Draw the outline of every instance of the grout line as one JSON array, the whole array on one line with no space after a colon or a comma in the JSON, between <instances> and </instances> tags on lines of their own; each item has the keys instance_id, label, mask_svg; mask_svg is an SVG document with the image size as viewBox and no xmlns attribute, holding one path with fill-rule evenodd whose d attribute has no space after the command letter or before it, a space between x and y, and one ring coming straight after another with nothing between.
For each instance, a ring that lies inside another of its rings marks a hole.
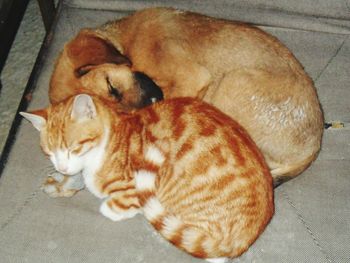
<instances>
[{"instance_id":1,"label":"grout line","mask_svg":"<svg viewBox=\"0 0 350 263\"><path fill-rule=\"evenodd\" d=\"M17 208L13 214L9 216L5 222L0 226L0 231L3 231L8 225L12 223L15 218L20 215L24 208L36 197L40 190L40 187L38 187L38 189L33 192L23 201L22 205Z\"/></svg>"},{"instance_id":2,"label":"grout line","mask_svg":"<svg viewBox=\"0 0 350 263\"><path fill-rule=\"evenodd\" d=\"M334 55L332 56L325 66L321 71L315 79L314 82L315 84L322 75L334 59L338 54L343 47L345 43L349 38L349 36L345 38L342 43L336 51Z\"/></svg>"},{"instance_id":3,"label":"grout line","mask_svg":"<svg viewBox=\"0 0 350 263\"><path fill-rule=\"evenodd\" d=\"M35 190L25 198L21 205L14 210L13 214L10 215L0 227L0 232L2 231L9 225L13 222L15 218L19 216L27 205L36 197L37 197L37 194L42 191L42 183L36 187L34 188L37 190ZM54 169L51 164L50 166L43 168L46 170L41 172L40 173L40 174L43 173L47 174L49 172L53 169Z\"/></svg>"},{"instance_id":4,"label":"grout line","mask_svg":"<svg viewBox=\"0 0 350 263\"><path fill-rule=\"evenodd\" d=\"M312 239L314 243L318 248L322 254L326 257L327 262L331 263L335 262L334 261L329 255L320 243L319 241L311 229L309 225L294 204L286 192L282 189L282 193L285 198L290 206L291 206L298 218L301 222L308 233Z\"/></svg>"}]
</instances>

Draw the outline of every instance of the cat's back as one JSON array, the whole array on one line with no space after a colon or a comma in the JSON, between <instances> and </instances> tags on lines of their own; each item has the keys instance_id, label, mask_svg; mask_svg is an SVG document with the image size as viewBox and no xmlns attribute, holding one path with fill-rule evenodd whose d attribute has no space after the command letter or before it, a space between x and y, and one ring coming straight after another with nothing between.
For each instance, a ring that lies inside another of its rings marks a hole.
<instances>
[{"instance_id":1,"label":"cat's back","mask_svg":"<svg viewBox=\"0 0 350 263\"><path fill-rule=\"evenodd\" d=\"M200 174L209 173L218 177L222 176L224 177L228 174L234 174L234 177L230 176L228 180L239 179L261 187L270 203L272 199L272 178L268 167L261 152L245 130L241 125L213 106L206 103L198 99L186 97L187 98L177 98L165 100L145 109L144 117L147 123L147 131L148 137L168 158L176 167L177 174ZM245 191L251 191L248 187ZM209 178L206 174L206 181Z\"/></svg>"},{"instance_id":2,"label":"cat's back","mask_svg":"<svg viewBox=\"0 0 350 263\"><path fill-rule=\"evenodd\" d=\"M166 100L155 105L153 113L153 132L157 135L159 139L169 140L176 151L177 161L185 157L187 151L200 159L200 154L205 154L212 155L212 161L225 163L229 163L242 171L248 170L254 167L254 171L262 175L269 186L271 177L269 170L263 156L257 146L243 127L237 122L213 106L198 99L186 97ZM189 149L191 145L191 152Z\"/></svg>"},{"instance_id":3,"label":"cat's back","mask_svg":"<svg viewBox=\"0 0 350 263\"><path fill-rule=\"evenodd\" d=\"M198 143L207 141L219 145L223 149L227 148L234 150L233 155L235 155L238 163L243 162L245 158L257 164L260 169L264 170L268 169L263 157L258 148L247 132L240 124L224 113L215 107L196 98L184 97L164 100L142 110L142 116L151 133L158 139L166 139L180 145L184 140L189 139L194 143ZM202 145L209 146L210 144Z\"/></svg>"},{"instance_id":4,"label":"cat's back","mask_svg":"<svg viewBox=\"0 0 350 263\"><path fill-rule=\"evenodd\" d=\"M205 230L227 249L227 256L232 257L237 256L247 249L263 230L271 218L274 210L272 180L269 170L259 150L244 129L236 122L212 106L201 101L191 98L176 98L158 103L144 110L144 119L147 123L147 135L152 146L157 148L166 159L159 171L157 197L170 213L176 215L185 223ZM196 244L199 247L203 248L203 244Z\"/></svg>"}]
</instances>

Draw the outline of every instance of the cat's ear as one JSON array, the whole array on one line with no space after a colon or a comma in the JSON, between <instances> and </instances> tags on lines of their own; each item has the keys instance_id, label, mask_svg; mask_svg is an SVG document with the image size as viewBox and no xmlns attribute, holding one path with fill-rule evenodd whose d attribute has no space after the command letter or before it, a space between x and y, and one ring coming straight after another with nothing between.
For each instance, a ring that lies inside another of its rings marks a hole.
<instances>
[{"instance_id":1,"label":"cat's ear","mask_svg":"<svg viewBox=\"0 0 350 263\"><path fill-rule=\"evenodd\" d=\"M97 115L97 113L95 105L92 99L89 95L85 94L79 94L81 95L77 95L74 99L73 106L71 114L71 118L78 120L91 119L95 118Z\"/></svg>"},{"instance_id":2,"label":"cat's ear","mask_svg":"<svg viewBox=\"0 0 350 263\"><path fill-rule=\"evenodd\" d=\"M38 111L28 112L20 112L19 114L25 118L27 120L32 123L33 126L39 131L41 131L42 128L45 124L46 126L47 114L46 110L36 110Z\"/></svg>"}]
</instances>

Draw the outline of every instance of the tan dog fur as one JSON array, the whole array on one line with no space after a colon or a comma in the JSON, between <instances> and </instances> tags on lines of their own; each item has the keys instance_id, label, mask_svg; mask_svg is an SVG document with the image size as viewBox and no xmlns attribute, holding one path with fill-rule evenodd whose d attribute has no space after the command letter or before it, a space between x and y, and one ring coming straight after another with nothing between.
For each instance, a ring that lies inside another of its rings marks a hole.
<instances>
[{"instance_id":1,"label":"tan dog fur","mask_svg":"<svg viewBox=\"0 0 350 263\"><path fill-rule=\"evenodd\" d=\"M244 126L260 148L271 170L276 185L299 174L315 159L320 148L323 126L323 116L312 80L304 71L302 66L285 46L274 37L257 28L241 23L217 19L194 13L162 8L154 8L144 10L96 29L84 29L71 41L66 45L58 60L51 81L49 94L52 103L56 103L69 96L83 91L101 95L110 99L106 79L130 84L118 84L123 92L123 104L132 107L138 103L138 89L133 86L127 71L141 71L151 78L162 88L165 98L184 96L199 97L214 105ZM80 69L92 65L91 70L87 70L86 74L77 74ZM116 73L122 67L124 76Z\"/></svg>"}]
</instances>

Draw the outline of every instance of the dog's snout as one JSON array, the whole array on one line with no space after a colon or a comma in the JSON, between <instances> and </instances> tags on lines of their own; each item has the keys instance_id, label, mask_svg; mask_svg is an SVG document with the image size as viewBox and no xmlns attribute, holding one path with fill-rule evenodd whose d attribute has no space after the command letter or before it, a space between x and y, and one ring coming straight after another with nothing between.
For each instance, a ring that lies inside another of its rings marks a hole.
<instances>
[{"instance_id":1,"label":"dog's snout","mask_svg":"<svg viewBox=\"0 0 350 263\"><path fill-rule=\"evenodd\" d=\"M135 79L139 84L139 86L142 91L141 105L139 106L146 106L158 101L163 100L164 97L161 88L149 77L143 73L139 72L135 72L134 75Z\"/></svg>"}]
</instances>

